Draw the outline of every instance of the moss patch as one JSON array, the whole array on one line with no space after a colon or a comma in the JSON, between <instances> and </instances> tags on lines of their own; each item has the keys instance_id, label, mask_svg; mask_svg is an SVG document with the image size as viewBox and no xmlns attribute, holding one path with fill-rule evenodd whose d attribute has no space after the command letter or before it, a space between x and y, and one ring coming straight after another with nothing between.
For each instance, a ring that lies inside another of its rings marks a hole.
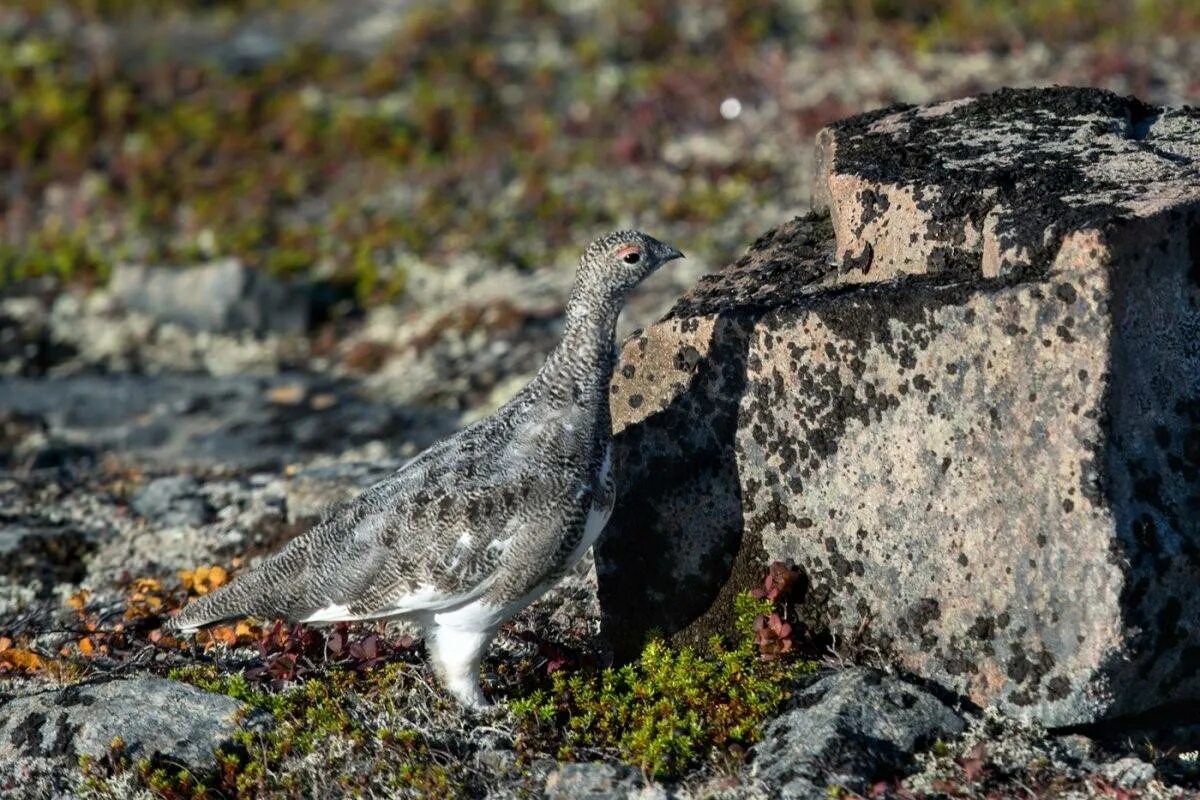
<instances>
[{"instance_id":1,"label":"moss patch","mask_svg":"<svg viewBox=\"0 0 1200 800\"><path fill-rule=\"evenodd\" d=\"M788 696L797 679L816 670L813 662L780 659L764 653L757 638L763 620L772 618L774 605L769 599L758 600L745 593L737 598L738 625L744 636L733 646L714 636L702 650L687 646L673 648L658 639L647 644L638 660L619 668L571 675L555 672L550 687L513 702L511 709L522 725L525 747L555 750L559 759L568 760L605 750L661 779L675 778L704 763L722 770L739 766L747 748L760 738L762 725Z\"/></svg>"},{"instance_id":2,"label":"moss patch","mask_svg":"<svg viewBox=\"0 0 1200 800\"><path fill-rule=\"evenodd\" d=\"M459 759L439 750L436 742L415 727L380 726L380 718L396 719L394 704L403 702L420 680L417 667L393 662L365 674L338 668L279 692L261 688L240 674L223 674L209 665L175 669L170 676L209 691L226 694L268 714L272 723L263 729L238 732L233 743L217 755L218 767L212 774L200 775L161 762L144 760L132 764L117 748L107 758L82 764L88 789L101 796L120 796L131 783L169 800L209 798L310 797L315 792L333 792L352 796L375 793L454 798L470 794L469 778ZM316 780L302 765L315 759L320 777Z\"/></svg>"}]
</instances>

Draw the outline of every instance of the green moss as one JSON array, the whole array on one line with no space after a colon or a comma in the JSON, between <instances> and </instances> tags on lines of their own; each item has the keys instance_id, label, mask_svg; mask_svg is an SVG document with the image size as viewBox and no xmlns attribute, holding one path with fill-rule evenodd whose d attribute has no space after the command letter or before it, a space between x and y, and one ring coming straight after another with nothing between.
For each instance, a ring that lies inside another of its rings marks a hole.
<instances>
[{"instance_id":1,"label":"green moss","mask_svg":"<svg viewBox=\"0 0 1200 800\"><path fill-rule=\"evenodd\" d=\"M659 640L649 642L636 662L618 668L571 675L555 672L551 687L512 703L513 714L521 721L527 747L557 748L560 758L571 759L578 750L613 750L620 758L659 778L676 777L703 761L725 763L758 740L763 724L788 695L796 679L816 668L814 664L802 661L762 660L753 638L753 621L759 615L771 612L772 604L743 594L737 600L738 625L744 636L733 646L714 636L702 652L689 647L673 648Z\"/></svg>"},{"instance_id":2,"label":"green moss","mask_svg":"<svg viewBox=\"0 0 1200 800\"><path fill-rule=\"evenodd\" d=\"M0 287L15 281L45 276L56 277L66 281L81 281L98 282L106 279L112 268L112 263L79 232L60 234L50 231L40 231L22 245L0 243Z\"/></svg>"},{"instance_id":3,"label":"green moss","mask_svg":"<svg viewBox=\"0 0 1200 800\"><path fill-rule=\"evenodd\" d=\"M394 662L366 673L338 669L277 693L257 686L238 673L225 674L205 665L174 670L169 676L211 692L225 694L270 715L272 724L262 731L244 730L235 734L233 745L218 754L218 769L208 776L186 776L149 764L138 768L139 781L163 797L304 797L310 793L286 767L288 762L331 749L335 742L373 764L372 774L342 773L336 780L349 795L370 784L422 795L453 798L464 794L463 775L436 759L424 734L414 729L380 729L368 723L397 697L406 695L413 683L412 667ZM341 769L336 761L329 762L330 771Z\"/></svg>"}]
</instances>

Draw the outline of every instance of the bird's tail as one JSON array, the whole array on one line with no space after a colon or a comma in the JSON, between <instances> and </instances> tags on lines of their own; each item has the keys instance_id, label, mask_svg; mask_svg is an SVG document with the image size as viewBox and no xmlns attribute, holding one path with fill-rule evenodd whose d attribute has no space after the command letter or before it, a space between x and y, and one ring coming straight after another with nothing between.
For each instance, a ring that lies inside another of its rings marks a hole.
<instances>
[{"instance_id":1,"label":"bird's tail","mask_svg":"<svg viewBox=\"0 0 1200 800\"><path fill-rule=\"evenodd\" d=\"M251 617L266 619L291 616L293 602L286 588L296 584L288 579L287 568L276 558L272 558L226 585L190 603L175 617L166 623L166 629L182 633L193 633L199 628L234 618Z\"/></svg>"}]
</instances>

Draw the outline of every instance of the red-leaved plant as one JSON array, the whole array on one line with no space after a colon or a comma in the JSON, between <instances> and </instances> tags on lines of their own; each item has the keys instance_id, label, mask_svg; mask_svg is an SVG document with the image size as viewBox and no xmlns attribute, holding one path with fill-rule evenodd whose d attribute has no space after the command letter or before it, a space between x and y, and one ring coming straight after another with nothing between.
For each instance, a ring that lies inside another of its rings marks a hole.
<instances>
[{"instance_id":1,"label":"red-leaved plant","mask_svg":"<svg viewBox=\"0 0 1200 800\"><path fill-rule=\"evenodd\" d=\"M414 640L406 634L393 641L376 632L352 640L352 629L350 623L338 623L326 632L300 624L289 627L278 621L257 642L262 664L245 671L246 679L255 682L269 682L277 685L303 678L330 663L363 671L389 660L393 660L412 648Z\"/></svg>"},{"instance_id":2,"label":"red-leaved plant","mask_svg":"<svg viewBox=\"0 0 1200 800\"><path fill-rule=\"evenodd\" d=\"M777 561L770 565L762 585L752 590L751 594L755 599L770 601L774 608L771 612L758 615L753 624L755 642L763 660L775 660L794 650L794 635L799 633L799 623L788 622L789 602L802 585L803 576L798 568L793 565Z\"/></svg>"}]
</instances>

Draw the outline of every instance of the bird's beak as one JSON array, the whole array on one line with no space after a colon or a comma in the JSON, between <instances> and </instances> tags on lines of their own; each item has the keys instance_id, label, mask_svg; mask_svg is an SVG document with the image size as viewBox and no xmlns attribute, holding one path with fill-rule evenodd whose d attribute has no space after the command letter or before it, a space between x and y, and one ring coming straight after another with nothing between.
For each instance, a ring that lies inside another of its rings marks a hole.
<instances>
[{"instance_id":1,"label":"bird's beak","mask_svg":"<svg viewBox=\"0 0 1200 800\"><path fill-rule=\"evenodd\" d=\"M668 251L664 261L669 261L677 259L685 258L684 254L679 250L673 247L668 246Z\"/></svg>"}]
</instances>

